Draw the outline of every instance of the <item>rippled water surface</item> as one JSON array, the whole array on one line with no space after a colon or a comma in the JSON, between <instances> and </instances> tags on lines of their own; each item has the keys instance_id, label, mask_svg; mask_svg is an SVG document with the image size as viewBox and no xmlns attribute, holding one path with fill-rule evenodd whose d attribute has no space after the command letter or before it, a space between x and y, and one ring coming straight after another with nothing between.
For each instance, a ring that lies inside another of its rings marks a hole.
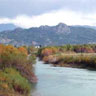
<instances>
[{"instance_id":1,"label":"rippled water surface","mask_svg":"<svg viewBox=\"0 0 96 96\"><path fill-rule=\"evenodd\" d=\"M37 62L35 66L35 74L36 74L38 78L38 82L35 87L36 88L33 88L31 93L32 95L30 96L96 96L96 71L91 71L84 69L69 68L61 67L52 67L51 65L47 64L43 64L43 62L37 60Z\"/></svg>"}]
</instances>

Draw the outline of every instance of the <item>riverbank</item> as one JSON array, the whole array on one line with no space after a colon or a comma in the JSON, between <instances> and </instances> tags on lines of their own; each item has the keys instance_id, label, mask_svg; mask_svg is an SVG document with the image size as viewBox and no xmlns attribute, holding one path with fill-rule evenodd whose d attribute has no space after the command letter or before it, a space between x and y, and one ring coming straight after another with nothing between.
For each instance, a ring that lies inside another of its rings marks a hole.
<instances>
[{"instance_id":1,"label":"riverbank","mask_svg":"<svg viewBox=\"0 0 96 96\"><path fill-rule=\"evenodd\" d=\"M52 46L43 48L39 50L39 55L40 59L44 61L46 63L51 63L55 66L67 67L80 68L87 68L92 69L90 68L95 69L96 69L96 55L95 51L96 49L96 45L65 45L63 46Z\"/></svg>"},{"instance_id":2,"label":"riverbank","mask_svg":"<svg viewBox=\"0 0 96 96\"><path fill-rule=\"evenodd\" d=\"M26 47L27 46L22 46L17 48L11 45L6 45L0 44L0 95L5 96L30 96L31 89L31 85L32 83L36 83L37 82L37 78L34 73L34 69L33 64L35 63L36 57L35 53L30 53L33 52L31 49Z\"/></svg>"},{"instance_id":3,"label":"riverbank","mask_svg":"<svg viewBox=\"0 0 96 96\"><path fill-rule=\"evenodd\" d=\"M51 61L51 63L49 59L47 62L54 64L54 66L68 67L77 68L81 68L92 69L96 69L96 54L92 53L75 53L73 54L62 54L59 56L54 55L53 57L55 58L55 61Z\"/></svg>"}]
</instances>

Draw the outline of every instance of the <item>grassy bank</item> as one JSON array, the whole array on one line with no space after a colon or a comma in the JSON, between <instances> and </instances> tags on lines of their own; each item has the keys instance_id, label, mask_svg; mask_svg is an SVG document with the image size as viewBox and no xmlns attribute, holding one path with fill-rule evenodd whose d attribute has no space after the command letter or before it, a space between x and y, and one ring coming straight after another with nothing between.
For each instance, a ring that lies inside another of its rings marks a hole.
<instances>
[{"instance_id":1,"label":"grassy bank","mask_svg":"<svg viewBox=\"0 0 96 96\"><path fill-rule=\"evenodd\" d=\"M31 83L36 83L37 81L37 79L34 73L34 70L33 65L35 62L36 58L36 54L33 52L34 53L28 52L32 50L29 47L23 46L17 48L12 46L13 45L6 45L0 44L0 95L5 96L30 96L31 87Z\"/></svg>"},{"instance_id":2,"label":"grassy bank","mask_svg":"<svg viewBox=\"0 0 96 96\"><path fill-rule=\"evenodd\" d=\"M5 94L7 91L11 92L15 93L15 92L22 95L26 95L27 96L30 91L31 87L29 81L20 74L20 72L13 68L6 68L2 71L0 71L0 90L2 90Z\"/></svg>"},{"instance_id":3,"label":"grassy bank","mask_svg":"<svg viewBox=\"0 0 96 96\"><path fill-rule=\"evenodd\" d=\"M43 60L45 63L51 63L55 65L53 66L60 66L69 67L84 68L92 68L96 69L96 45L65 45L63 46L52 46L41 48L38 53L38 55L42 61Z\"/></svg>"}]
</instances>

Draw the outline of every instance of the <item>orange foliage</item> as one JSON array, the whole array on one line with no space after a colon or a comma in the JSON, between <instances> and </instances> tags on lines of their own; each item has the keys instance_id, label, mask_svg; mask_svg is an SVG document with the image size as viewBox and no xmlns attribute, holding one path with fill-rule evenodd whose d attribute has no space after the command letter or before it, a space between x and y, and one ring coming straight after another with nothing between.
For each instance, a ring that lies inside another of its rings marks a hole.
<instances>
[{"instance_id":1,"label":"orange foliage","mask_svg":"<svg viewBox=\"0 0 96 96\"><path fill-rule=\"evenodd\" d=\"M27 51L28 50L23 47L17 48L11 45L2 45L1 43L0 48L0 67L1 65L4 69L4 67L8 67L13 65L16 64L14 65L19 64L23 63L22 64L25 62L26 64L27 60L27 54L28 56Z\"/></svg>"},{"instance_id":2,"label":"orange foliage","mask_svg":"<svg viewBox=\"0 0 96 96\"><path fill-rule=\"evenodd\" d=\"M4 83L0 86L3 87L1 88L8 89L8 84Z\"/></svg>"},{"instance_id":3,"label":"orange foliage","mask_svg":"<svg viewBox=\"0 0 96 96\"><path fill-rule=\"evenodd\" d=\"M13 53L17 54L16 53L18 54L19 53L18 49L11 45L7 45L5 48L5 52Z\"/></svg>"},{"instance_id":4,"label":"orange foliage","mask_svg":"<svg viewBox=\"0 0 96 96\"><path fill-rule=\"evenodd\" d=\"M41 54L44 56L48 56L53 54L57 52L57 49L55 48L45 48L44 51L43 49Z\"/></svg>"},{"instance_id":5,"label":"orange foliage","mask_svg":"<svg viewBox=\"0 0 96 96\"><path fill-rule=\"evenodd\" d=\"M19 47L18 49L20 52L26 54L24 55L28 55L28 53L27 49L23 47Z\"/></svg>"},{"instance_id":6,"label":"orange foliage","mask_svg":"<svg viewBox=\"0 0 96 96\"><path fill-rule=\"evenodd\" d=\"M48 62L48 56L44 56L43 59L44 62Z\"/></svg>"},{"instance_id":7,"label":"orange foliage","mask_svg":"<svg viewBox=\"0 0 96 96\"><path fill-rule=\"evenodd\" d=\"M5 46L2 44L0 44L0 52L1 54L4 50Z\"/></svg>"}]
</instances>

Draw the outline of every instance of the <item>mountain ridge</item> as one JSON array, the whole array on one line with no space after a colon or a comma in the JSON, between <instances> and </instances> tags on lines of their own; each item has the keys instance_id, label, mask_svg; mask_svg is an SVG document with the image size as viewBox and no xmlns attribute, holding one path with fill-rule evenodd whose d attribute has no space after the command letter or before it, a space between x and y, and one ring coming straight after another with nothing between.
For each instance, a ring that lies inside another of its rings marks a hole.
<instances>
[{"instance_id":1,"label":"mountain ridge","mask_svg":"<svg viewBox=\"0 0 96 96\"><path fill-rule=\"evenodd\" d=\"M0 24L0 32L8 30L15 30L13 29L17 28L17 26L11 23L7 23L9 24Z\"/></svg>"},{"instance_id":2,"label":"mountain ridge","mask_svg":"<svg viewBox=\"0 0 96 96\"><path fill-rule=\"evenodd\" d=\"M88 28L81 26L69 26L63 23L59 23L58 25L54 26L49 26L47 25L38 27L34 27L27 29L17 28L11 31L6 31L0 32L0 39L1 39L0 43L8 44L19 45L17 46L22 45L41 45L45 46L50 45L56 45L73 44L86 44L96 42L96 30L93 28L89 28L88 26Z\"/></svg>"}]
</instances>

